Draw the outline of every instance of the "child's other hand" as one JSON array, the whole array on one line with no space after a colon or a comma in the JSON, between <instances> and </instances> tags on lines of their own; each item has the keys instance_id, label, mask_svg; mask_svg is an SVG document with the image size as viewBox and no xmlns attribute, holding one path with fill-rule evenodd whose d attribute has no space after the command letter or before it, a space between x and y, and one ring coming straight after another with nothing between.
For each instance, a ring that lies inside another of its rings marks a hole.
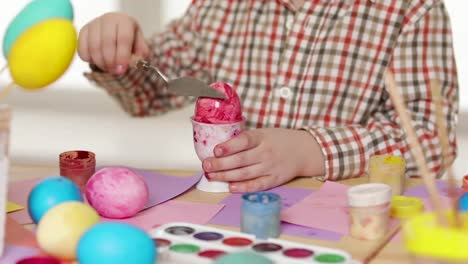
<instances>
[{"instance_id":1,"label":"child's other hand","mask_svg":"<svg viewBox=\"0 0 468 264\"><path fill-rule=\"evenodd\" d=\"M215 157L209 158L203 161L203 168L210 180L223 181L231 182L230 187L231 192L241 192L262 191L279 185L285 183L298 176L319 176L324 174L324 159L320 147L313 137L307 131L276 128L269 129L260 129L249 131L245 131L238 136L231 139L215 147L214 151Z\"/></svg>"},{"instance_id":2,"label":"child's other hand","mask_svg":"<svg viewBox=\"0 0 468 264\"><path fill-rule=\"evenodd\" d=\"M146 58L149 54L149 49L146 43L142 32L137 22L131 17L122 13L108 13L96 18L87 24L81 29L79 34L78 53L82 60L95 65L102 70L118 75L124 74L127 70L130 63L132 54Z\"/></svg>"}]
</instances>

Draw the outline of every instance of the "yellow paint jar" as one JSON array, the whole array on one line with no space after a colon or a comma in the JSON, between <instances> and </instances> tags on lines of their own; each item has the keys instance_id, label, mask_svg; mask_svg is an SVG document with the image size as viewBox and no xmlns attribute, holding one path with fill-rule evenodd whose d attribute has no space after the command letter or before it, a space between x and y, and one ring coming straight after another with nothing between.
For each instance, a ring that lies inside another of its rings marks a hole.
<instances>
[{"instance_id":1,"label":"yellow paint jar","mask_svg":"<svg viewBox=\"0 0 468 264\"><path fill-rule=\"evenodd\" d=\"M384 183L392 187L392 196L401 195L405 187L405 175L406 165L405 161L402 157L389 155L375 155L370 157L368 175L369 173L369 181L372 183Z\"/></svg>"}]
</instances>

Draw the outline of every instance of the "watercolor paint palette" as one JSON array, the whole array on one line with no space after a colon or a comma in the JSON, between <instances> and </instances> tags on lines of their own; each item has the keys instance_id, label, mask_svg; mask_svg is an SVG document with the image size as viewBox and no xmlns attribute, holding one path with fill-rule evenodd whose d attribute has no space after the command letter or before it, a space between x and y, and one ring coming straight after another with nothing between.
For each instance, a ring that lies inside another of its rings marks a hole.
<instances>
[{"instance_id":1,"label":"watercolor paint palette","mask_svg":"<svg viewBox=\"0 0 468 264\"><path fill-rule=\"evenodd\" d=\"M269 259L274 263L278 263L303 264L307 263L320 264L330 263L343 264L355 264L359 262L353 260L350 254L344 251L335 249L298 243L277 239L272 239L260 240L249 234L226 230L218 228L187 223L178 222L160 226L157 228L150 230L149 234L153 238L158 249L158 264L171 263L192 263L197 264L208 263L215 263L216 258L226 254L237 252L244 252L255 253Z\"/></svg>"}]
</instances>

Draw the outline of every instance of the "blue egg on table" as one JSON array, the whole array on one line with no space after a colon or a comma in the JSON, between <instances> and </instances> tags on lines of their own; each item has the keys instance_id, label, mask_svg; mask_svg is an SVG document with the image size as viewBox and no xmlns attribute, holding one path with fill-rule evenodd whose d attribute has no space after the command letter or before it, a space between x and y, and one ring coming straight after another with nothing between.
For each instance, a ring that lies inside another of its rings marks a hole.
<instances>
[{"instance_id":1,"label":"blue egg on table","mask_svg":"<svg viewBox=\"0 0 468 264\"><path fill-rule=\"evenodd\" d=\"M55 176L44 179L35 186L33 188L28 197L28 211L33 221L37 224L46 212L53 207L61 203L69 201L83 201L83 197L78 186L70 180L61 176Z\"/></svg>"},{"instance_id":2,"label":"blue egg on table","mask_svg":"<svg viewBox=\"0 0 468 264\"><path fill-rule=\"evenodd\" d=\"M467 212L468 210L468 192L465 193L460 197L458 202L459 210L463 212Z\"/></svg>"},{"instance_id":3,"label":"blue egg on table","mask_svg":"<svg viewBox=\"0 0 468 264\"><path fill-rule=\"evenodd\" d=\"M10 23L5 33L3 40L3 53L5 58L7 59L11 48L19 36L30 27L36 24L52 18L61 18L73 21L74 17L73 7L69 0L33 0L20 11Z\"/></svg>"},{"instance_id":4,"label":"blue egg on table","mask_svg":"<svg viewBox=\"0 0 468 264\"><path fill-rule=\"evenodd\" d=\"M80 264L100 264L104 263L121 264L154 264L157 258L157 252L155 244L148 234L135 226L123 223L111 222L103 222L95 225L83 234L78 243L77 250L77 259Z\"/></svg>"}]
</instances>

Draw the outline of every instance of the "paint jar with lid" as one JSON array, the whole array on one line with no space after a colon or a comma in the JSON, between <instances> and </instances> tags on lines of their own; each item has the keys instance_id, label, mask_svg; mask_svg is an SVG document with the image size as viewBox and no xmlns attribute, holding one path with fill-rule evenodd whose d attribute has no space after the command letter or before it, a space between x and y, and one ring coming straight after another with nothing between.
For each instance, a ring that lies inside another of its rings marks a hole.
<instances>
[{"instance_id":1,"label":"paint jar with lid","mask_svg":"<svg viewBox=\"0 0 468 264\"><path fill-rule=\"evenodd\" d=\"M465 175L462 180L462 184L463 192L468 192L468 175Z\"/></svg>"},{"instance_id":2,"label":"paint jar with lid","mask_svg":"<svg viewBox=\"0 0 468 264\"><path fill-rule=\"evenodd\" d=\"M370 157L369 164L369 181L372 183L384 183L389 185L392 189L392 196L401 195L405 187L405 175L406 165L405 161L402 157L391 155L375 155Z\"/></svg>"},{"instance_id":3,"label":"paint jar with lid","mask_svg":"<svg viewBox=\"0 0 468 264\"><path fill-rule=\"evenodd\" d=\"M362 184L349 188L347 194L348 195L350 219L350 235L355 238L363 240L375 240L383 237L388 230L390 217L391 201L392 194L390 185L379 183L370 183L368 184Z\"/></svg>"},{"instance_id":4,"label":"paint jar with lid","mask_svg":"<svg viewBox=\"0 0 468 264\"><path fill-rule=\"evenodd\" d=\"M441 226L434 212L429 212L417 215L406 220L403 225L402 230L404 245L411 257L414 264L455 264L468 263L468 250L465 249L468 244L468 213L459 213L461 226L455 226L455 219L453 210L449 210L444 215L449 220L447 225Z\"/></svg>"},{"instance_id":5,"label":"paint jar with lid","mask_svg":"<svg viewBox=\"0 0 468 264\"><path fill-rule=\"evenodd\" d=\"M242 195L241 218L241 230L242 232L255 235L258 239L277 238L280 234L280 227L281 197L275 193L265 192L257 192L253 193L247 193Z\"/></svg>"},{"instance_id":6,"label":"paint jar with lid","mask_svg":"<svg viewBox=\"0 0 468 264\"><path fill-rule=\"evenodd\" d=\"M74 150L72 151L63 152L59 155L60 175L64 177L68 178L78 185L81 191L84 192L86 184L89 179L95 172L96 166L96 161L94 152L79 150Z\"/></svg>"}]
</instances>

